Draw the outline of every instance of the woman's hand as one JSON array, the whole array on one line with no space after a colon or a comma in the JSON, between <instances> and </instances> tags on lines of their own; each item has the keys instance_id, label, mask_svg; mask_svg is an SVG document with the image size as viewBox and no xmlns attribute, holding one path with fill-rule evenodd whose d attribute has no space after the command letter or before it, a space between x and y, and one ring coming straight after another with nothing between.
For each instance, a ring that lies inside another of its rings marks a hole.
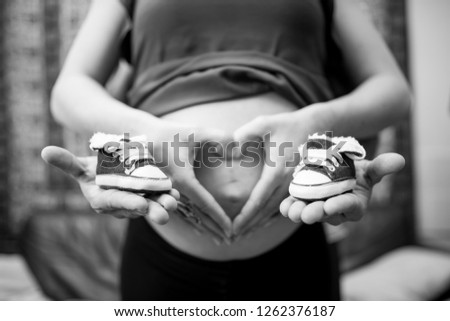
<instances>
[{"instance_id":1,"label":"woman's hand","mask_svg":"<svg viewBox=\"0 0 450 321\"><path fill-rule=\"evenodd\" d=\"M185 196L202 212L206 214L202 219L203 224L217 233L226 241L230 239L232 227L231 221L225 212L210 193L203 187L196 177L194 171L196 157L201 148L208 142L222 144L233 139L223 131L215 129L203 128L195 128L181 124L168 121L164 121L164 125L156 136L154 130L152 134L154 138L153 154L157 163L161 164L160 168L172 179L173 185L181 194Z\"/></svg>"},{"instance_id":2,"label":"woman's hand","mask_svg":"<svg viewBox=\"0 0 450 321\"><path fill-rule=\"evenodd\" d=\"M352 192L343 194L330 198L325 201L318 201L309 203L290 197L286 198L280 205L280 211L284 217L288 217L294 222L303 222L307 224L312 224L316 222L326 222L333 225L338 225L347 221L357 221L361 219L369 202L373 186L381 180L385 176L399 171L404 167L405 161L401 155L393 153L381 154L372 161L365 160L355 161L356 176L357 184Z\"/></svg>"},{"instance_id":3,"label":"woman's hand","mask_svg":"<svg viewBox=\"0 0 450 321\"><path fill-rule=\"evenodd\" d=\"M261 116L248 123L237 130L234 135L234 139L242 144L256 139L262 139L264 144L265 162L261 176L254 188L248 200L242 209L239 215L234 219L233 226L233 231L235 235L244 234L257 227L266 225L273 218L275 213L278 213L280 203L288 194L288 189L292 176L293 171L299 160L299 156L297 150L298 146L306 140L308 135L314 131L313 125L315 120L310 119L309 112L305 110L301 110L293 113L285 113L268 116Z\"/></svg>"},{"instance_id":4,"label":"woman's hand","mask_svg":"<svg viewBox=\"0 0 450 321\"><path fill-rule=\"evenodd\" d=\"M165 224L169 219L169 212L174 211L177 206L177 200L180 196L177 190L172 189L169 194L163 194L149 199L134 193L113 189L105 190L96 185L95 181L97 157L76 157L71 153L63 148L52 146L48 146L43 149L41 155L46 162L58 168L68 175L72 176L79 184L82 192L94 210L98 213L111 215L120 218L135 218L148 215L152 221L158 224Z\"/></svg>"}]
</instances>

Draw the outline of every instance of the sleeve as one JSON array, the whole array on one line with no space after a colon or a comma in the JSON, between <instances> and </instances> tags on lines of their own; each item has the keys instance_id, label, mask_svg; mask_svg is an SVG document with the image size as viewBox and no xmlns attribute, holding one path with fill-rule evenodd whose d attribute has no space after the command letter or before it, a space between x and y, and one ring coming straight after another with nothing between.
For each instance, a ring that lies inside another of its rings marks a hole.
<instances>
[{"instance_id":1,"label":"sleeve","mask_svg":"<svg viewBox=\"0 0 450 321\"><path fill-rule=\"evenodd\" d=\"M126 61L131 64L131 29L127 31L122 40L121 49L121 57ZM126 10L128 14L131 21L133 21L134 10L135 6L135 0L118 0L123 6Z\"/></svg>"},{"instance_id":2,"label":"sleeve","mask_svg":"<svg viewBox=\"0 0 450 321\"><path fill-rule=\"evenodd\" d=\"M130 18L131 19L132 19L134 11L135 4L135 0L119 0L119 1L123 6L126 10L127 11Z\"/></svg>"},{"instance_id":3,"label":"sleeve","mask_svg":"<svg viewBox=\"0 0 450 321\"><path fill-rule=\"evenodd\" d=\"M332 23L334 8L334 0L321 0L321 3L324 14L326 20L327 26Z\"/></svg>"},{"instance_id":4,"label":"sleeve","mask_svg":"<svg viewBox=\"0 0 450 321\"><path fill-rule=\"evenodd\" d=\"M321 3L325 20L325 37L327 53L325 68L330 85L336 97L338 97L349 93L356 87L351 78L348 71L345 67L344 59L339 45L332 36L333 30L333 24L335 5L335 0L321 0Z\"/></svg>"}]
</instances>

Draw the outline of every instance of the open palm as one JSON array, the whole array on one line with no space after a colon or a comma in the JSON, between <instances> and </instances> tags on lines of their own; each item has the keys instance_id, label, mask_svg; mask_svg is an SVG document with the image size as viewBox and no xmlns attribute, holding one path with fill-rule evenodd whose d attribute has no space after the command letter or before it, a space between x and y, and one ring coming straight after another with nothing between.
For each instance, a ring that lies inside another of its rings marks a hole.
<instances>
[{"instance_id":1,"label":"open palm","mask_svg":"<svg viewBox=\"0 0 450 321\"><path fill-rule=\"evenodd\" d=\"M401 155L394 153L379 154L373 161L365 160L355 161L356 177L356 186L352 192L342 194L323 201L307 202L296 199L291 196L287 197L280 205L280 211L283 216L290 218L293 222L311 224L317 222L326 222L333 225L338 225L347 221L357 221L361 219L369 202L373 186L381 180L385 176L399 171L404 167L405 161Z\"/></svg>"},{"instance_id":2,"label":"open palm","mask_svg":"<svg viewBox=\"0 0 450 321\"><path fill-rule=\"evenodd\" d=\"M95 181L97 157L77 157L68 151L62 148L53 146L48 146L42 150L41 157L48 163L63 171L64 173L72 176L79 184L82 192L94 210L98 213L103 214L108 214L120 218L135 218L149 215L150 219L156 223L161 224L165 224L169 219L169 213L177 208L178 191L173 189L167 194L147 198L142 195L114 189L105 190L96 185Z\"/></svg>"}]
</instances>

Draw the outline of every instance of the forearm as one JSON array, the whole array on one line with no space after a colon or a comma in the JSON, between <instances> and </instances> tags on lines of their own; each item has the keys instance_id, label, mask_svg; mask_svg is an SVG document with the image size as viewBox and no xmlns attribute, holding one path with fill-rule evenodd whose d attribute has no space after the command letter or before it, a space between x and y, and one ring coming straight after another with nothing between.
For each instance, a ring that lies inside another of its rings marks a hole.
<instances>
[{"instance_id":1,"label":"forearm","mask_svg":"<svg viewBox=\"0 0 450 321\"><path fill-rule=\"evenodd\" d=\"M111 97L102 85L87 76L81 75L63 75L56 84L53 90L51 100L51 107L53 115L58 122L67 127L76 131L87 132L102 131L108 133L130 133L130 135L136 135L145 133L149 137L159 126L161 120L145 112L131 108L125 104Z\"/></svg>"},{"instance_id":2,"label":"forearm","mask_svg":"<svg viewBox=\"0 0 450 321\"><path fill-rule=\"evenodd\" d=\"M367 16L362 13L356 0L335 1L335 8L332 35L343 56L344 67L354 83L358 85L356 89L347 95L323 104L313 105L310 111L319 131L330 130L336 135L349 135L361 138L373 136L385 127L395 124L406 117L411 104L411 96L409 87L388 47Z\"/></svg>"},{"instance_id":3,"label":"forearm","mask_svg":"<svg viewBox=\"0 0 450 321\"><path fill-rule=\"evenodd\" d=\"M305 108L303 112L309 113L315 123L316 131L331 131L336 135L349 135L361 138L372 137L384 128L395 124L407 116L411 103L411 96L409 88L406 82L402 77L394 74L382 74L370 78L364 82L353 91L347 95L341 97L324 103L315 104ZM302 109L297 112L302 114Z\"/></svg>"}]
</instances>

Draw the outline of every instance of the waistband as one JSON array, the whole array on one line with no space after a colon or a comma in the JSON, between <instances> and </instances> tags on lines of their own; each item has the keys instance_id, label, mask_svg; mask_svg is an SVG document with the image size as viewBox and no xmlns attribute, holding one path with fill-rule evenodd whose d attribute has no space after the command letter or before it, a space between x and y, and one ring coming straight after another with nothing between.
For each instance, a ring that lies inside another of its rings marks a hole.
<instances>
[{"instance_id":1,"label":"waistband","mask_svg":"<svg viewBox=\"0 0 450 321\"><path fill-rule=\"evenodd\" d=\"M320 249L321 245L326 247L326 239L322 224L303 225L298 229L283 242L273 249L257 256L251 258L222 261L210 260L193 256L182 251L176 248L163 239L151 226L144 218L139 218L130 221L128 233L128 238L133 238L140 243L148 248L149 252L155 251L161 254L178 266L181 262L194 265L198 268L208 268L229 270L231 268L243 269L245 265L251 265L260 266L260 264L272 263L274 259L295 253L305 246L312 246Z\"/></svg>"}]
</instances>

